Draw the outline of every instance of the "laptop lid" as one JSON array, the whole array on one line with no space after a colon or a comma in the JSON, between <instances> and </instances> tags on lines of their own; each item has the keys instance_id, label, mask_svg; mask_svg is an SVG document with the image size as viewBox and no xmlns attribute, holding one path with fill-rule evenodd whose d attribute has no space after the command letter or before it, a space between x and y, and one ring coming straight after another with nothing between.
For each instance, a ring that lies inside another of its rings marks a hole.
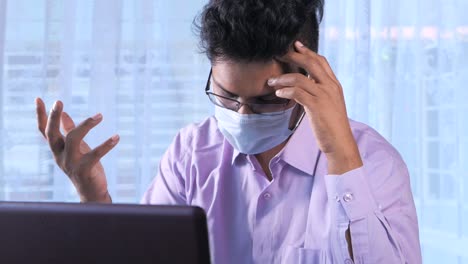
<instances>
[{"instance_id":1,"label":"laptop lid","mask_svg":"<svg viewBox=\"0 0 468 264\"><path fill-rule=\"evenodd\" d=\"M205 212L200 207L178 206L130 205L114 204L110 205L98 204L41 203L0 202L0 263L98 263L105 264L136 263L194 263L198 264L210 263L208 236Z\"/></svg>"}]
</instances>

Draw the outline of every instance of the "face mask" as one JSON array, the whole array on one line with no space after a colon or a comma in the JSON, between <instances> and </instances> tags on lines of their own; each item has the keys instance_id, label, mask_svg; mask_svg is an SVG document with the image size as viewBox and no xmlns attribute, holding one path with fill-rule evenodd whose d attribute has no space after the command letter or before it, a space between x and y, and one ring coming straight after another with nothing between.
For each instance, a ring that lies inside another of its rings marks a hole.
<instances>
[{"instance_id":1,"label":"face mask","mask_svg":"<svg viewBox=\"0 0 468 264\"><path fill-rule=\"evenodd\" d=\"M218 128L231 145L240 152L246 154L258 154L273 148L286 140L293 132L289 128L292 110L296 107L292 107L280 113L256 114L241 114L221 107L215 106L215 117L218 123Z\"/></svg>"}]
</instances>

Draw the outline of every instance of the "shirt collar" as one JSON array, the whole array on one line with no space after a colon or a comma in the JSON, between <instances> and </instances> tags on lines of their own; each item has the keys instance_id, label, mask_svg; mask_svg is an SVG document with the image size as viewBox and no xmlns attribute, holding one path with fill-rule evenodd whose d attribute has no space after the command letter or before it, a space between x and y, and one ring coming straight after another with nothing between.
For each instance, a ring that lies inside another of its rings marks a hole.
<instances>
[{"instance_id":1,"label":"shirt collar","mask_svg":"<svg viewBox=\"0 0 468 264\"><path fill-rule=\"evenodd\" d=\"M310 124L308 117L305 115L297 129L291 137L286 145L283 149L278 155L280 158L290 165L312 176L314 172L316 164L317 157L319 153L319 149L317 144L312 130Z\"/></svg>"},{"instance_id":2,"label":"shirt collar","mask_svg":"<svg viewBox=\"0 0 468 264\"><path fill-rule=\"evenodd\" d=\"M313 175L315 168L317 157L319 153L319 149L312 130L308 120L307 115L305 115L301 122L294 133L293 133L288 142L278 155L279 158L283 160L290 165L310 175ZM232 162L231 160L233 166L237 159L241 156L246 156L234 148L233 151Z\"/></svg>"},{"instance_id":3,"label":"shirt collar","mask_svg":"<svg viewBox=\"0 0 468 264\"><path fill-rule=\"evenodd\" d=\"M241 155L245 156L245 154L240 153L238 150L233 147L233 152L231 164L234 165L236 161L239 157L239 156L243 156Z\"/></svg>"}]
</instances>

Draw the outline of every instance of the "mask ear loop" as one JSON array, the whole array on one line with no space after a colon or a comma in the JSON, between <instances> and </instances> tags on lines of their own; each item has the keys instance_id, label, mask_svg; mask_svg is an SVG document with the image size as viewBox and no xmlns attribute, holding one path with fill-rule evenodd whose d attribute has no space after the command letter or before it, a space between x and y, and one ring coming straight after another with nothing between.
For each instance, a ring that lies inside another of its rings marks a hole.
<instances>
[{"instance_id":1,"label":"mask ear loop","mask_svg":"<svg viewBox=\"0 0 468 264\"><path fill-rule=\"evenodd\" d=\"M297 110L293 110L293 112L290 116L296 115L300 112L301 112L299 118L298 116L297 122L289 124L289 125L288 129L294 133L302 121L305 115L305 112L303 107L299 104L297 104ZM292 72L291 65L281 61L282 60L275 59L281 66L283 69L284 73L290 73ZM299 67L299 73L300 73L310 79L310 75L308 73L305 69Z\"/></svg>"},{"instance_id":2,"label":"mask ear loop","mask_svg":"<svg viewBox=\"0 0 468 264\"><path fill-rule=\"evenodd\" d=\"M298 121L293 124L290 125L289 130L293 132L297 129L305 115L305 112L302 106L302 105L299 104L297 105L298 109L297 111L301 111L300 115L298 119ZM294 112L293 113L294 115Z\"/></svg>"},{"instance_id":3,"label":"mask ear loop","mask_svg":"<svg viewBox=\"0 0 468 264\"><path fill-rule=\"evenodd\" d=\"M289 129L290 131L295 132L298 127L302 121L305 115L305 111L303 107L303 106L298 104L298 111L301 111L300 117L299 117L297 122L294 124L290 124ZM312 80L310 74L309 74L302 68L299 69L299 70L301 74L305 75L308 79ZM293 115L295 114L293 111Z\"/></svg>"}]
</instances>

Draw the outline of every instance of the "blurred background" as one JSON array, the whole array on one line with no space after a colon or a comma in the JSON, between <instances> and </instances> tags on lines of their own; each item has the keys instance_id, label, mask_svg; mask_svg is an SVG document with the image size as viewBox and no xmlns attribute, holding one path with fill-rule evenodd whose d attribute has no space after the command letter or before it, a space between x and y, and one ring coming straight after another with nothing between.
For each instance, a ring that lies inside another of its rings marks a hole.
<instances>
[{"instance_id":1,"label":"blurred background","mask_svg":"<svg viewBox=\"0 0 468 264\"><path fill-rule=\"evenodd\" d=\"M210 67L205 57L197 52L198 40L193 32L192 21L207 1L198 0L0 0L0 200L15 201L79 201L78 196L67 178L55 164L47 144L36 128L34 97L44 98L48 111L56 99L62 100L68 113L78 122L98 112L104 113L104 121L85 138L93 148L115 133L121 136L120 144L103 159L113 200L122 203L137 203L156 173L159 159L179 129L191 122L197 122L212 114L213 108L203 91ZM468 201L468 41L468 0L353 0L326 1L325 17L321 27L320 53L326 56L343 86L350 117L373 126L398 149L409 167L412 187L418 213L424 263L468 264L468 205L462 201Z\"/></svg>"}]
</instances>

